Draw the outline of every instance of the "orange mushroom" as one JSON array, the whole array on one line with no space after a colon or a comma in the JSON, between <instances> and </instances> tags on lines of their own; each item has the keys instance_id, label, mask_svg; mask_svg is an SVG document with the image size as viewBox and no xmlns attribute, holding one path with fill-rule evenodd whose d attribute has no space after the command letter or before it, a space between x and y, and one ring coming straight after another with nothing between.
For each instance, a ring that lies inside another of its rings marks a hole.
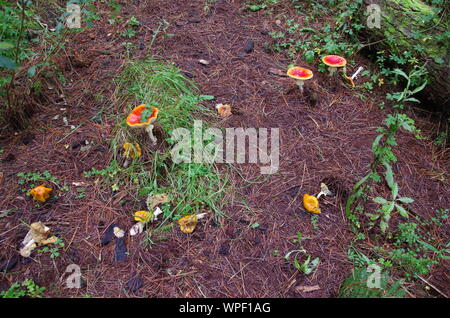
<instances>
[{"instance_id":1,"label":"orange mushroom","mask_svg":"<svg viewBox=\"0 0 450 318\"><path fill-rule=\"evenodd\" d=\"M288 69L287 74L290 77L296 79L296 82L301 92L302 94L303 92L303 87L304 81L312 78L314 73L310 70L302 67L292 67Z\"/></svg>"},{"instance_id":2,"label":"orange mushroom","mask_svg":"<svg viewBox=\"0 0 450 318\"><path fill-rule=\"evenodd\" d=\"M45 185L42 185L38 186L29 191L29 194L33 196L33 198L37 201L44 202L49 198L51 193L53 190L50 188L45 187Z\"/></svg>"},{"instance_id":3,"label":"orange mushroom","mask_svg":"<svg viewBox=\"0 0 450 318\"><path fill-rule=\"evenodd\" d=\"M308 194L304 194L303 200L303 204L305 208L308 212L316 214L320 214L321 212L319 205L318 199L314 196Z\"/></svg>"},{"instance_id":4,"label":"orange mushroom","mask_svg":"<svg viewBox=\"0 0 450 318\"><path fill-rule=\"evenodd\" d=\"M156 143L156 138L153 134L153 124L156 120L159 112L158 108L154 107L151 109L144 104L141 104L132 110L130 114L127 117L126 121L129 126L134 128L138 128L145 127L145 129L148 133L150 138L155 145Z\"/></svg>"},{"instance_id":5,"label":"orange mushroom","mask_svg":"<svg viewBox=\"0 0 450 318\"><path fill-rule=\"evenodd\" d=\"M219 115L223 117L228 117L232 115L231 106L227 104L218 104L215 106Z\"/></svg>"},{"instance_id":6,"label":"orange mushroom","mask_svg":"<svg viewBox=\"0 0 450 318\"><path fill-rule=\"evenodd\" d=\"M336 55L327 55L322 58L322 62L328 66L329 68L329 73L331 77L336 71L338 69L336 68L345 67L346 63L347 63L346 59L340 56Z\"/></svg>"}]
</instances>

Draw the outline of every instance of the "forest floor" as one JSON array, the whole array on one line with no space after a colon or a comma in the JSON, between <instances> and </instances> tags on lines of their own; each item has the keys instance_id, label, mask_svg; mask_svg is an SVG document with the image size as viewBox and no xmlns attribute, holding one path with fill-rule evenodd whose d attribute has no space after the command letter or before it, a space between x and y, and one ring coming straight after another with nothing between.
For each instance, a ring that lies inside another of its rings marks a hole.
<instances>
[{"instance_id":1,"label":"forest floor","mask_svg":"<svg viewBox=\"0 0 450 318\"><path fill-rule=\"evenodd\" d=\"M269 32L277 30L276 17L290 13L281 10L270 15L261 12L251 13L243 10L242 2L234 0L212 2L206 11L204 1L129 1L120 14L126 18L134 16L140 21L137 36L126 40L139 47L131 58L135 60L148 56L173 63L197 84L202 94L215 96L214 100L203 103L213 111L216 103L230 104L240 112L212 124L217 127L251 127L280 128L280 168L274 175L261 175L257 164L219 165L220 171L229 175L231 186L224 212L227 216L218 223L210 216L200 222L193 234L184 234L175 226L162 241L149 248L143 245L141 236L125 238L128 255L126 262L114 262L114 244L100 245L101 238L110 223L126 229L134 223L130 215L137 203L123 202L127 188L113 192L83 175L84 171L104 168L112 158L110 143L116 121L104 111L114 100L115 84L112 80L118 75L127 59L123 48L116 43L125 27L119 24L110 25L107 20L110 9L100 1L97 5L99 18L94 27L69 36L64 53L57 61L67 83L59 88L65 98L49 100L34 114L32 127L0 140L1 156L0 169L3 173L0 191L0 211L13 210L11 215L0 218L0 260L16 259L17 263L11 271L0 275L0 289L6 289L12 282L31 277L38 285L46 287L46 294L54 297L87 295L97 297L337 297L341 283L352 273L353 265L347 255L354 236L345 216L345 203L355 183L367 173L367 166L372 160L371 145L387 111L376 107L384 96L378 91L364 101L344 84L330 89L328 75L299 59L295 63L311 68L317 75L306 84L318 95L315 103L297 91L294 80L270 73L271 69L285 70L292 60L266 49L271 40ZM448 158L436 155L437 151L429 140L418 140L409 134L400 133L395 151L399 159L394 166L402 194L415 200L409 207L412 214L428 219L437 209L449 208ZM60 256L52 259L46 254L34 254L29 258L16 258L20 243L28 230L25 224L41 220L65 243ZM59 197L37 207L21 190L17 173L47 170L62 183L69 185L72 191L57 193ZM303 247L311 255L320 259L319 267L310 275L305 275L284 259L284 254L299 248L295 241L298 231L303 235ZM321 182L325 182L338 195L321 200L322 213L315 220L302 207L303 193L319 193ZM433 267L426 280L446 295L450 294L448 263ZM64 271L69 264L80 265L84 282L82 289L65 289ZM433 115L415 108L410 114L425 136L433 131ZM426 290L422 281L409 282L409 294L418 297L439 295L433 290ZM161 21L167 21L169 28L149 46ZM132 291L127 284L131 277L141 277L143 287ZM433 230L438 240L448 240L448 223L444 230ZM363 57L356 57L359 66L370 67L370 62ZM248 41L254 41L254 51L246 53L244 48ZM73 182L85 182L82 196ZM66 117L75 130L64 124L61 117ZM314 291L305 291L303 286L317 286ZM209 61L208 65L199 64L200 58ZM357 65L349 67L349 73L356 71ZM371 243L369 238L364 244L370 249ZM103 120L92 121L97 115Z\"/></svg>"}]
</instances>

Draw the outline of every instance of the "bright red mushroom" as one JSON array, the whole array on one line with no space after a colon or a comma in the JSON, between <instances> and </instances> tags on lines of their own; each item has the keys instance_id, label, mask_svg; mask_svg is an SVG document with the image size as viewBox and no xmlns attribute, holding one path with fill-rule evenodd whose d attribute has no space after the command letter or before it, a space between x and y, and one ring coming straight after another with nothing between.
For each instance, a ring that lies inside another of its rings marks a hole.
<instances>
[{"instance_id":1,"label":"bright red mushroom","mask_svg":"<svg viewBox=\"0 0 450 318\"><path fill-rule=\"evenodd\" d=\"M312 78L314 73L310 70L302 67L292 67L288 69L287 74L290 77L296 79L296 82L301 92L303 93L303 89L304 81Z\"/></svg>"},{"instance_id":2,"label":"bright red mushroom","mask_svg":"<svg viewBox=\"0 0 450 318\"><path fill-rule=\"evenodd\" d=\"M145 129L148 133L150 138L155 145L156 143L156 139L153 134L152 129L153 131L153 124L156 120L158 116L159 109L155 107L151 109L144 104L142 104L133 109L127 117L126 121L129 126L134 128L145 127Z\"/></svg>"},{"instance_id":3,"label":"bright red mushroom","mask_svg":"<svg viewBox=\"0 0 450 318\"><path fill-rule=\"evenodd\" d=\"M345 67L346 63L347 63L346 59L340 56L334 55L328 55L322 58L322 62L328 66L329 68L329 72L330 76L334 74L336 72L337 68L344 67Z\"/></svg>"}]
</instances>

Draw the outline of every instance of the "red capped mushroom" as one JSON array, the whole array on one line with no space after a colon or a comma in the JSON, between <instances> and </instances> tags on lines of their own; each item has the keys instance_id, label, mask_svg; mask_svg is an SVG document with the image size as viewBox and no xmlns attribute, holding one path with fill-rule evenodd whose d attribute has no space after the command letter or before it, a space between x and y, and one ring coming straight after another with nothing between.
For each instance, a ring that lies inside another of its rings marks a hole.
<instances>
[{"instance_id":1,"label":"red capped mushroom","mask_svg":"<svg viewBox=\"0 0 450 318\"><path fill-rule=\"evenodd\" d=\"M142 104L133 109L127 117L126 121L129 126L135 128L145 127L145 129L148 133L150 138L155 145L156 143L156 138L153 134L153 124L156 120L158 115L159 109L155 107L151 109L144 104Z\"/></svg>"},{"instance_id":2,"label":"red capped mushroom","mask_svg":"<svg viewBox=\"0 0 450 318\"><path fill-rule=\"evenodd\" d=\"M336 72L337 68L345 67L346 63L347 63L346 59L340 56L334 55L328 55L322 58L322 62L328 66L329 68L329 72L330 76L334 74Z\"/></svg>"},{"instance_id":3,"label":"red capped mushroom","mask_svg":"<svg viewBox=\"0 0 450 318\"><path fill-rule=\"evenodd\" d=\"M314 73L310 70L302 67L292 67L288 69L287 74L290 77L295 79L298 86L301 92L302 93L303 93L303 89L304 81L312 78Z\"/></svg>"}]
</instances>

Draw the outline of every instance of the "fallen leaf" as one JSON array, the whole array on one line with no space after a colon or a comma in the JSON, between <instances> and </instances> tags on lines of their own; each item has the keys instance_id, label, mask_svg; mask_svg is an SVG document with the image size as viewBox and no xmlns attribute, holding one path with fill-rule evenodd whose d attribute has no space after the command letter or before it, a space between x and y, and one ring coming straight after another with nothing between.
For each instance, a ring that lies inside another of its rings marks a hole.
<instances>
[{"instance_id":1,"label":"fallen leaf","mask_svg":"<svg viewBox=\"0 0 450 318\"><path fill-rule=\"evenodd\" d=\"M0 261L0 272L7 272L11 270L16 266L19 256L16 254L11 257L11 258L4 260Z\"/></svg>"},{"instance_id":2,"label":"fallen leaf","mask_svg":"<svg viewBox=\"0 0 450 318\"><path fill-rule=\"evenodd\" d=\"M72 182L72 186L73 185L77 187L85 186L88 185L84 182Z\"/></svg>"},{"instance_id":3,"label":"fallen leaf","mask_svg":"<svg viewBox=\"0 0 450 318\"><path fill-rule=\"evenodd\" d=\"M169 199L167 195L163 194L153 194L155 195L150 195L147 197L146 204L149 211L153 211L157 205L165 203L169 202Z\"/></svg>"},{"instance_id":4,"label":"fallen leaf","mask_svg":"<svg viewBox=\"0 0 450 318\"><path fill-rule=\"evenodd\" d=\"M138 276L133 276L127 283L127 289L131 292L135 292L139 290L139 289L143 287L143 282L142 278Z\"/></svg>"},{"instance_id":5,"label":"fallen leaf","mask_svg":"<svg viewBox=\"0 0 450 318\"><path fill-rule=\"evenodd\" d=\"M298 286L295 288L296 292L300 293L305 292L310 292L318 290L320 290L320 286L319 285L315 285L313 286Z\"/></svg>"},{"instance_id":6,"label":"fallen leaf","mask_svg":"<svg viewBox=\"0 0 450 318\"><path fill-rule=\"evenodd\" d=\"M268 72L271 74L283 77L287 77L286 73L283 71L279 69L271 68L269 68Z\"/></svg>"}]
</instances>

